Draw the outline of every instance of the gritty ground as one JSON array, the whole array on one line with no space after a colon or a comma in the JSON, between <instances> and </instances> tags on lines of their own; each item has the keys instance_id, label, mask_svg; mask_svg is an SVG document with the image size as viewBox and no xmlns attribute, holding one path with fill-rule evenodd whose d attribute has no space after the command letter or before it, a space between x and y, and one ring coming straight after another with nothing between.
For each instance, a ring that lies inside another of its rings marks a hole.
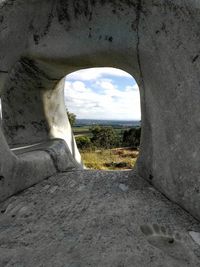
<instances>
[{"instance_id":1,"label":"gritty ground","mask_svg":"<svg viewBox=\"0 0 200 267\"><path fill-rule=\"evenodd\" d=\"M40 267L83 267L87 266L104 267L171 267L200 266L200 246L199 238L200 226L198 222L176 205L169 201L149 184L135 175L133 171L114 172L90 171L81 171L64 173L51 178L15 196L0 204L0 267L6 266L27 267L33 266Z\"/></svg>"}]
</instances>

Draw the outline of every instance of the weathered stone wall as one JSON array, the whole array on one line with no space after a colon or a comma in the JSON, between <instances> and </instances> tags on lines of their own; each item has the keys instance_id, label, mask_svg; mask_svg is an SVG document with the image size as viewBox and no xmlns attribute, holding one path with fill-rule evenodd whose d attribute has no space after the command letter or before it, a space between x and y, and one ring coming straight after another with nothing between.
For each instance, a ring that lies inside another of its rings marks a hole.
<instances>
[{"instance_id":1,"label":"weathered stone wall","mask_svg":"<svg viewBox=\"0 0 200 267\"><path fill-rule=\"evenodd\" d=\"M0 11L0 89L3 105L3 130L10 146L23 145L45 142L53 138L65 139L69 149L75 153L74 157L80 161L71 132L67 117L64 113L63 90L58 83L66 74L82 68L99 66L107 66L120 68L132 74L140 86L142 113L142 142L140 154L136 169L139 175L147 179L172 200L179 204L200 220L200 166L199 162L200 154L199 142L200 114L199 66L200 54L199 46L200 40L200 2L193 0L188 1L152 0L134 0L66 1L62 0L40 1L5 0L1 2ZM29 160L26 166L19 155L12 154L1 132L0 147L0 170L2 178L0 182L1 194L2 199L20 189L14 186L21 182L21 190L26 179L30 181L28 185L32 184L59 170L51 170L52 158L49 153L40 150L40 159L46 163L45 167L38 164L39 156L34 156L36 152L31 152ZM33 164L38 171L32 175L32 170L22 177L20 173L14 170L20 165L22 169ZM68 161L74 160L68 152ZM28 155L23 154L25 161Z\"/></svg>"}]
</instances>

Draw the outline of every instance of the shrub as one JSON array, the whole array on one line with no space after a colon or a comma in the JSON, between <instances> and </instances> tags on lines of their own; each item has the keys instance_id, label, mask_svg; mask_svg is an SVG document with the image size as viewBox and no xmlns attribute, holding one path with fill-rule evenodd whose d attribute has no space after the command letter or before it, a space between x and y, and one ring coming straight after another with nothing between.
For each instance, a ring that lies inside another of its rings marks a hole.
<instances>
[{"instance_id":1,"label":"shrub","mask_svg":"<svg viewBox=\"0 0 200 267\"><path fill-rule=\"evenodd\" d=\"M92 144L90 138L86 136L78 136L80 137L76 137L76 141L77 145L80 150L87 150L92 149Z\"/></svg>"},{"instance_id":2,"label":"shrub","mask_svg":"<svg viewBox=\"0 0 200 267\"><path fill-rule=\"evenodd\" d=\"M76 121L76 115L75 114L68 111L68 109L66 109L67 114L69 121L72 127L75 123Z\"/></svg>"},{"instance_id":3,"label":"shrub","mask_svg":"<svg viewBox=\"0 0 200 267\"><path fill-rule=\"evenodd\" d=\"M136 128L132 128L128 130L124 131L123 138L123 144L126 146L130 146L136 148L138 148L140 144L141 128L142 127L134 127Z\"/></svg>"},{"instance_id":4,"label":"shrub","mask_svg":"<svg viewBox=\"0 0 200 267\"><path fill-rule=\"evenodd\" d=\"M98 148L110 148L118 145L118 138L113 128L114 127L103 127L98 125L90 128L91 134L92 132L92 136L91 140L94 145Z\"/></svg>"}]
</instances>

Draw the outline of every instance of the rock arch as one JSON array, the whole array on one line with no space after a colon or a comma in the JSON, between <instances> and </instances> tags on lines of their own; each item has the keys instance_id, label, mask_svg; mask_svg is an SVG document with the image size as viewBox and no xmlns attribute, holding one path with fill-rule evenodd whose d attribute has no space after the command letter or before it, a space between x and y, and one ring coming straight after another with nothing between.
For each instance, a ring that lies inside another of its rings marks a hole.
<instances>
[{"instance_id":1,"label":"rock arch","mask_svg":"<svg viewBox=\"0 0 200 267\"><path fill-rule=\"evenodd\" d=\"M130 0L116 1L112 0L98 1L87 0L67 1L61 0L41 1L5 0L0 3L1 14L0 19L0 89L3 106L3 133L0 129L0 199L2 200L14 193L25 188L54 173L72 168L80 168L80 164L75 161L69 152L73 150L77 154L66 116L64 114L62 102L62 78L67 74L80 68L107 66L123 69L135 77L141 89L142 121L142 143L140 157L137 164L136 170L138 174L148 180L173 201L180 205L200 220L200 178L199 149L200 137L199 132L200 124L199 55L199 45L200 5L198 1ZM10 150L5 139L4 133L10 145L19 145L39 143L36 147L32 147L31 151L19 155ZM67 144L62 140L65 134Z\"/></svg>"}]
</instances>

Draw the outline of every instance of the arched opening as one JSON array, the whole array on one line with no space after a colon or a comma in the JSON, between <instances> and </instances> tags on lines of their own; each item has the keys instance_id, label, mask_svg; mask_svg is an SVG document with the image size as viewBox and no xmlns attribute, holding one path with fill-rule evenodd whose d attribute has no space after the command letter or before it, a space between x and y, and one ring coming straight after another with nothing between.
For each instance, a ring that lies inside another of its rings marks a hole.
<instances>
[{"instance_id":1,"label":"arched opening","mask_svg":"<svg viewBox=\"0 0 200 267\"><path fill-rule=\"evenodd\" d=\"M139 88L134 78L128 73L120 69L112 68L102 67L98 68L83 69L72 73L66 76L65 83L65 100L66 108L72 127L76 142L82 157L83 162L86 168L105 170L123 170L133 168L139 154L139 150L141 130L141 118L140 97Z\"/></svg>"},{"instance_id":2,"label":"arched opening","mask_svg":"<svg viewBox=\"0 0 200 267\"><path fill-rule=\"evenodd\" d=\"M8 186L2 187L2 199L13 193L28 187L54 174L71 170L79 170L83 168L81 157L78 149L75 140L66 111L64 97L65 75L73 72L81 68L62 65L56 65L36 61L26 58L22 58L12 67L12 72L5 82L2 94L2 138L1 140L10 161L5 158L3 164L5 170L2 171L3 177L9 180L20 179L21 183L14 183L11 189ZM105 90L109 90L109 81L104 81ZM84 67L96 67L93 63ZM111 93L110 97L116 100L116 96ZM115 160L111 162L113 163L107 168L112 169L112 165ZM16 167L15 173L11 169Z\"/></svg>"},{"instance_id":3,"label":"arched opening","mask_svg":"<svg viewBox=\"0 0 200 267\"><path fill-rule=\"evenodd\" d=\"M78 119L100 119L101 123L95 122L90 122L90 126L96 124L100 124L101 130L100 134L106 130L115 136L116 142L107 139L100 142L100 137L94 136L95 128L90 139L93 147L98 150L100 143L104 142L103 148L109 149L105 156L110 158L110 162L104 164L105 169L111 169L116 166L123 169L130 168L134 166L138 153L135 149L138 149L140 143L135 144L135 138L140 139L140 115L141 117L138 85L131 75L122 70L113 68L104 68L82 69L79 73L79 78L76 80L76 74L72 72L66 67L61 70L55 71L54 66L51 69L49 65L32 61L23 57L13 68L13 73L5 85L5 89L2 95L2 108L3 118L2 122L3 130L9 146L15 154L23 152L37 149L48 150L54 139L62 140L66 143L67 155L71 154L72 158L80 165L82 164L81 158L74 138L66 111L64 99L64 87L69 86L78 88L78 91L74 90L75 96L69 103L69 109L76 99L79 107L82 111L82 117L78 116ZM122 151L115 151L125 146L135 151L129 151L125 152L124 159L128 154L133 160L128 163L122 163L111 156L118 156L122 154ZM71 80L71 84L63 78L63 72L68 73ZM86 83L91 83L96 91L90 90ZM80 99L80 95L84 95L85 103ZM93 101L91 101L89 93L92 93ZM109 121L102 123L102 119ZM50 78L50 73L54 78ZM85 113L88 117L83 117ZM110 120L115 121L110 124ZM79 144L81 140L76 140ZM111 150L115 150L112 155ZM131 131L130 128L136 128Z\"/></svg>"}]
</instances>

